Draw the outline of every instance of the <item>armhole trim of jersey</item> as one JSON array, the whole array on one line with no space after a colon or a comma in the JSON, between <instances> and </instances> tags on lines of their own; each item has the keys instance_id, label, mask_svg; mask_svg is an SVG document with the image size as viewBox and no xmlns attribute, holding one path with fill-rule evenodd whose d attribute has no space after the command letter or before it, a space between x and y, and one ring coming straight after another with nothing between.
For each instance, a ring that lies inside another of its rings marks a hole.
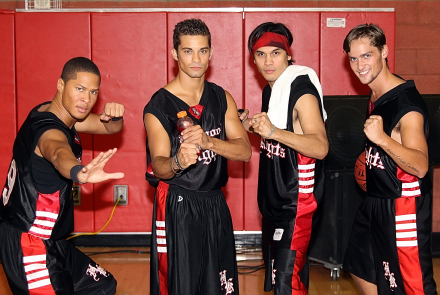
<instances>
[{"instance_id":1,"label":"armhole trim of jersey","mask_svg":"<svg viewBox=\"0 0 440 295\"><path fill-rule=\"evenodd\" d=\"M157 118L167 133L171 142L171 135L172 135L170 127L167 120L166 119L160 111L152 107L146 107L144 113L144 119L146 114L148 113L151 114Z\"/></svg>"},{"instance_id":2,"label":"armhole trim of jersey","mask_svg":"<svg viewBox=\"0 0 440 295\"><path fill-rule=\"evenodd\" d=\"M423 116L424 120L424 125L423 125L425 136L426 137L427 137L426 130L427 130L426 125L428 122L426 119L426 118L423 111L420 107L414 105L403 108L402 110L399 111L399 112L392 122L392 124L391 133L394 128L395 128L397 124L401 119L404 116L410 112L414 111L419 113ZM427 113L426 116L428 115Z\"/></svg>"}]
</instances>

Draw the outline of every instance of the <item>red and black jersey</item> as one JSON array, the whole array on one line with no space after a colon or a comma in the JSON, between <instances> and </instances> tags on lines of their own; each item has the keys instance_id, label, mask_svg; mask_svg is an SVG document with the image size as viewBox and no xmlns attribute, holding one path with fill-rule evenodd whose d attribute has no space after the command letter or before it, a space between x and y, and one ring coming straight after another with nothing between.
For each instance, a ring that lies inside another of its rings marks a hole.
<instances>
[{"instance_id":1,"label":"red and black jersey","mask_svg":"<svg viewBox=\"0 0 440 295\"><path fill-rule=\"evenodd\" d=\"M269 139L265 140L262 139L260 143L260 156L258 190L258 202L260 211L265 218L272 220L292 219L297 216L298 197L300 193L309 194L314 194L314 198L318 204L323 195L324 165L323 161L306 157L298 153L291 148L277 141ZM287 131L294 132L293 127L293 110L296 103L301 96L308 94L315 96L319 103L322 118L322 114L321 100L318 92L306 74L298 77L291 83L291 88L288 108ZM262 112L267 112L272 89L268 84L263 90L262 99ZM309 204L310 213L314 212L316 205L313 200L313 204Z\"/></svg>"},{"instance_id":2,"label":"red and black jersey","mask_svg":"<svg viewBox=\"0 0 440 295\"><path fill-rule=\"evenodd\" d=\"M179 137L180 133L177 128L177 113L181 111L187 111L188 116L205 131L208 136L214 137L222 140L226 140L225 120L225 115L227 108L227 103L225 91L220 87L215 84L205 81L204 90L198 106L190 106L179 98L163 88L156 92L144 109L143 114L150 113L158 119L166 131L169 137L171 145L170 157L174 156L178 151L180 147L180 141ZM187 168L180 174L176 174L172 179L162 180L168 184L172 184L189 190L206 191L223 188L226 184L228 179L227 168L227 159L209 150L202 150L197 163ZM151 159L148 145L148 141L154 140L154 138L147 138L146 151L147 149L147 169L146 178L152 186L157 186L159 179L155 178L151 166Z\"/></svg>"},{"instance_id":3,"label":"red and black jersey","mask_svg":"<svg viewBox=\"0 0 440 295\"><path fill-rule=\"evenodd\" d=\"M393 159L381 148L367 139L366 150L366 168L367 192L370 197L390 199L396 199L402 197L414 197L424 195L430 191L431 187L431 182L428 176L420 179L401 170ZM410 80L392 89L383 95L372 104L370 103L369 111L371 115L378 115L382 117L384 131L389 137L402 117L408 113L413 111L421 113L424 118L424 127L425 139L428 135L428 110L424 101L415 86L414 81Z\"/></svg>"},{"instance_id":4,"label":"red and black jersey","mask_svg":"<svg viewBox=\"0 0 440 295\"><path fill-rule=\"evenodd\" d=\"M67 237L73 230L73 222L72 181L63 177L51 163L35 154L35 148L42 134L51 129L61 130L66 136L75 156L80 161L82 153L82 149L79 137L74 127L70 129L55 115L50 112L39 112L38 109L47 102L36 106L28 116L17 134L13 147L13 155L6 181L2 193L0 205L0 218L19 230L44 239L58 240Z\"/></svg>"}]
</instances>

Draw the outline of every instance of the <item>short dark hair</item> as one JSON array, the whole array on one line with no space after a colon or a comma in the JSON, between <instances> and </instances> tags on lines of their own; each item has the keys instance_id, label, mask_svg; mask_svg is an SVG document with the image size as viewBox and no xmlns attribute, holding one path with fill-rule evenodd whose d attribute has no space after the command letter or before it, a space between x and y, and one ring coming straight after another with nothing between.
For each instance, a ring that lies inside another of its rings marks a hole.
<instances>
[{"instance_id":1,"label":"short dark hair","mask_svg":"<svg viewBox=\"0 0 440 295\"><path fill-rule=\"evenodd\" d=\"M86 72L94 74L98 76L99 78L100 83L101 81L101 75L99 70L95 63L93 63L90 59L83 57L76 57L71 59L64 65L63 70L61 75L61 79L66 83L70 80L78 78L77 77L77 73L80 72Z\"/></svg>"},{"instance_id":2,"label":"short dark hair","mask_svg":"<svg viewBox=\"0 0 440 295\"><path fill-rule=\"evenodd\" d=\"M173 33L173 45L175 50L177 51L178 47L181 43L180 37L186 35L195 36L199 35L208 37L209 48L211 48L211 35L209 30L206 24L202 20L198 19L187 19L176 24Z\"/></svg>"},{"instance_id":3,"label":"short dark hair","mask_svg":"<svg viewBox=\"0 0 440 295\"><path fill-rule=\"evenodd\" d=\"M280 23L267 22L261 24L255 28L249 36L248 41L248 49L251 54L253 53L253 46L262 35L267 32L272 32L281 35L285 36L287 39L289 46L291 46L293 42L293 37L290 31L284 24ZM290 66L295 61L292 59L288 61Z\"/></svg>"},{"instance_id":4,"label":"short dark hair","mask_svg":"<svg viewBox=\"0 0 440 295\"><path fill-rule=\"evenodd\" d=\"M370 23L371 24L362 24L355 27L350 31L344 40L343 49L346 53L350 53L350 48L351 42L365 37L369 39L371 43L374 47L378 48L379 52L381 52L385 44L386 46L386 38L384 33L382 29L378 26L374 24Z\"/></svg>"}]
</instances>

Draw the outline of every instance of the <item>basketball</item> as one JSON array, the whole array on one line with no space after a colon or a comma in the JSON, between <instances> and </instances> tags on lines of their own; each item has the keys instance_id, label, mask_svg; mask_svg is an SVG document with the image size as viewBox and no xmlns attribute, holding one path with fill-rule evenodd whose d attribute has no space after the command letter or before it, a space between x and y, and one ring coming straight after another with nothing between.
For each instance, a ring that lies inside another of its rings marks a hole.
<instances>
[{"instance_id":1,"label":"basketball","mask_svg":"<svg viewBox=\"0 0 440 295\"><path fill-rule=\"evenodd\" d=\"M366 157L366 153L364 150L364 152L360 154L357 160L356 160L354 173L355 179L359 186L365 191L367 190L366 179L366 167L365 163Z\"/></svg>"}]
</instances>

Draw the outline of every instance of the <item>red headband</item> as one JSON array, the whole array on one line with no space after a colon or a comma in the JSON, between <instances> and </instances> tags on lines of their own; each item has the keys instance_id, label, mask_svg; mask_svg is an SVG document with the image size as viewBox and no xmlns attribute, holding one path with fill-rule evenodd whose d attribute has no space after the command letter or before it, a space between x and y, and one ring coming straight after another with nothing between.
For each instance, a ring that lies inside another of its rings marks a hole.
<instances>
[{"instance_id":1,"label":"red headband","mask_svg":"<svg viewBox=\"0 0 440 295\"><path fill-rule=\"evenodd\" d=\"M253 44L252 48L253 52L262 47L269 46L277 47L282 49L286 51L289 56L292 56L289 44L288 43L287 38L283 35L271 32L266 32Z\"/></svg>"}]
</instances>

